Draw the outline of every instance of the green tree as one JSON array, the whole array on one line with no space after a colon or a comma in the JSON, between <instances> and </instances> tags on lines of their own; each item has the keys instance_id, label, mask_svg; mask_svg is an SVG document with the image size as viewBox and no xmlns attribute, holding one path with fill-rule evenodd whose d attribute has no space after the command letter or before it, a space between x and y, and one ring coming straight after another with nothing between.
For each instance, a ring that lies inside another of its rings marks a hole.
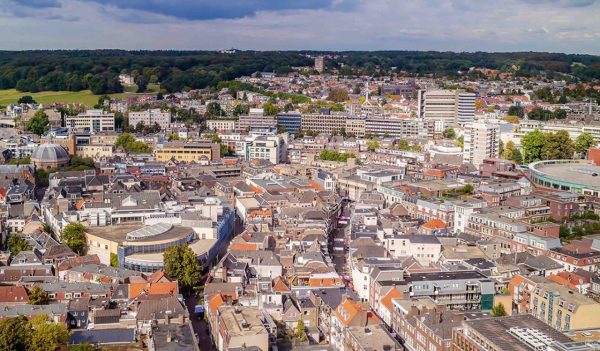
<instances>
[{"instance_id":1,"label":"green tree","mask_svg":"<svg viewBox=\"0 0 600 351\"><path fill-rule=\"evenodd\" d=\"M270 102L268 102L262 105L265 114L269 116L273 116L277 115L280 111L278 107L274 104Z\"/></svg>"},{"instance_id":2,"label":"green tree","mask_svg":"<svg viewBox=\"0 0 600 351\"><path fill-rule=\"evenodd\" d=\"M233 111L233 116L247 115L249 112L250 107L246 104L240 104L236 105Z\"/></svg>"},{"instance_id":3,"label":"green tree","mask_svg":"<svg viewBox=\"0 0 600 351\"><path fill-rule=\"evenodd\" d=\"M25 125L26 130L38 135L42 135L50 129L50 126L47 114L42 110L38 110L33 116Z\"/></svg>"},{"instance_id":4,"label":"green tree","mask_svg":"<svg viewBox=\"0 0 600 351\"><path fill-rule=\"evenodd\" d=\"M33 305L44 305L48 304L49 300L47 295L45 291L43 289L36 285L34 285L29 291L29 295L28 304Z\"/></svg>"},{"instance_id":5,"label":"green tree","mask_svg":"<svg viewBox=\"0 0 600 351\"><path fill-rule=\"evenodd\" d=\"M464 148L464 136L461 136L454 141L454 145L461 148ZM502 148L502 141L500 141L500 144Z\"/></svg>"},{"instance_id":6,"label":"green tree","mask_svg":"<svg viewBox=\"0 0 600 351\"><path fill-rule=\"evenodd\" d=\"M518 149L514 149L511 155L510 160L514 162L519 165L523 163L523 158L520 150Z\"/></svg>"},{"instance_id":7,"label":"green tree","mask_svg":"<svg viewBox=\"0 0 600 351\"><path fill-rule=\"evenodd\" d=\"M19 104L35 104L36 102L33 98L32 96L28 95L24 95L19 98L17 102Z\"/></svg>"},{"instance_id":8,"label":"green tree","mask_svg":"<svg viewBox=\"0 0 600 351\"><path fill-rule=\"evenodd\" d=\"M546 135L537 129L524 135L521 142L523 150L523 160L528 163L535 162L543 159L542 152L543 147L546 143Z\"/></svg>"},{"instance_id":9,"label":"green tree","mask_svg":"<svg viewBox=\"0 0 600 351\"><path fill-rule=\"evenodd\" d=\"M562 159L572 159L575 149L574 144L567 131L561 130L554 133L547 133L545 139L547 140L542 148L542 153L543 159L547 160Z\"/></svg>"},{"instance_id":10,"label":"green tree","mask_svg":"<svg viewBox=\"0 0 600 351\"><path fill-rule=\"evenodd\" d=\"M410 150L410 146L408 142L405 140L403 139L398 142L398 149L401 150Z\"/></svg>"},{"instance_id":11,"label":"green tree","mask_svg":"<svg viewBox=\"0 0 600 351\"><path fill-rule=\"evenodd\" d=\"M520 118L523 118L524 116L524 110L522 106L511 106L508 111L508 115L517 116Z\"/></svg>"},{"instance_id":12,"label":"green tree","mask_svg":"<svg viewBox=\"0 0 600 351\"><path fill-rule=\"evenodd\" d=\"M0 320L0 351L14 351L25 350L27 349L30 335L27 317L20 315L19 317L7 318Z\"/></svg>"},{"instance_id":13,"label":"green tree","mask_svg":"<svg viewBox=\"0 0 600 351\"><path fill-rule=\"evenodd\" d=\"M204 115L207 118L213 118L222 116L224 114L219 103L215 102L209 102L206 107L206 111Z\"/></svg>"},{"instance_id":14,"label":"green tree","mask_svg":"<svg viewBox=\"0 0 600 351\"><path fill-rule=\"evenodd\" d=\"M303 321L301 319L299 320L298 320L295 331L295 337L298 342L304 342L308 340L305 329Z\"/></svg>"},{"instance_id":15,"label":"green tree","mask_svg":"<svg viewBox=\"0 0 600 351\"><path fill-rule=\"evenodd\" d=\"M379 142L376 140L371 140L367 142L368 148L368 150L372 152L379 148Z\"/></svg>"},{"instance_id":16,"label":"green tree","mask_svg":"<svg viewBox=\"0 0 600 351\"><path fill-rule=\"evenodd\" d=\"M456 133L454 129L452 128L447 128L443 133L443 137L447 139L454 139L456 137Z\"/></svg>"},{"instance_id":17,"label":"green tree","mask_svg":"<svg viewBox=\"0 0 600 351\"><path fill-rule=\"evenodd\" d=\"M12 255L16 255L20 252L23 251L27 251L32 249L31 245L23 238L15 234L11 235L10 235L7 241L7 245Z\"/></svg>"},{"instance_id":18,"label":"green tree","mask_svg":"<svg viewBox=\"0 0 600 351\"><path fill-rule=\"evenodd\" d=\"M92 344L88 342L80 344L70 346L70 347L69 351L97 351L98 349Z\"/></svg>"},{"instance_id":19,"label":"green tree","mask_svg":"<svg viewBox=\"0 0 600 351\"><path fill-rule=\"evenodd\" d=\"M201 280L202 274L202 267L199 262L197 256L187 244L177 246L173 246L166 249L163 255L164 266L166 274L174 278L176 278L181 286L189 291Z\"/></svg>"},{"instance_id":20,"label":"green tree","mask_svg":"<svg viewBox=\"0 0 600 351\"><path fill-rule=\"evenodd\" d=\"M493 317L500 317L508 315L507 314L504 305L500 302L493 306L491 313L492 312Z\"/></svg>"},{"instance_id":21,"label":"green tree","mask_svg":"<svg viewBox=\"0 0 600 351\"><path fill-rule=\"evenodd\" d=\"M61 237L61 241L78 254L83 255L85 251L86 246L85 227L80 223L70 223L62 230Z\"/></svg>"},{"instance_id":22,"label":"green tree","mask_svg":"<svg viewBox=\"0 0 600 351\"><path fill-rule=\"evenodd\" d=\"M29 325L32 330L31 337L29 341L29 347L28 351L54 351L67 345L70 339L70 333L64 324L53 323L48 321L48 316L43 314L34 317L29 321Z\"/></svg>"},{"instance_id":23,"label":"green tree","mask_svg":"<svg viewBox=\"0 0 600 351\"><path fill-rule=\"evenodd\" d=\"M110 266L113 267L119 267L119 262L117 254L114 253L110 253Z\"/></svg>"},{"instance_id":24,"label":"green tree","mask_svg":"<svg viewBox=\"0 0 600 351\"><path fill-rule=\"evenodd\" d=\"M148 145L140 141L137 141L133 135L129 133L122 133L117 139L115 143L115 148L122 147L128 152L135 153L147 153L152 151L152 148Z\"/></svg>"},{"instance_id":25,"label":"green tree","mask_svg":"<svg viewBox=\"0 0 600 351\"><path fill-rule=\"evenodd\" d=\"M589 133L585 132L579 135L575 140L575 149L579 154L584 155L586 154L589 149L597 144L593 137L589 134Z\"/></svg>"}]
</instances>

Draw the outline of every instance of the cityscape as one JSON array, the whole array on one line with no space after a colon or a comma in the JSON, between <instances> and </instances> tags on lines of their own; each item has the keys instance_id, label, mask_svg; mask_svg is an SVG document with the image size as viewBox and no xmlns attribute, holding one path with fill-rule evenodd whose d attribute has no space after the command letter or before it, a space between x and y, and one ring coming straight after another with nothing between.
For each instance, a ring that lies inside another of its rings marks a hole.
<instances>
[{"instance_id":1,"label":"cityscape","mask_svg":"<svg viewBox=\"0 0 600 351\"><path fill-rule=\"evenodd\" d=\"M388 18L399 9L379 0L368 6L361 1L235 2L171 2L33 1L0 0L0 101L0 351L403 351L600 351L600 35L586 37L582 31L596 30L600 4L593 1L507 2L505 10L441 0L437 10L430 4L403 4L416 14L432 11L432 19L447 14L452 41L433 24L413 22L414 31L388 27ZM520 28L506 11L536 7L530 26L538 25L541 15L561 13L560 20L551 19L539 30L528 28L518 41L498 41L498 49L473 38L492 16L504 15L511 26L486 35L513 34ZM105 34L121 30L124 36L90 46L78 44L88 29L77 31L84 20L112 18ZM313 34L315 19L354 16L362 11L369 24L343 22L334 45L329 33ZM462 9L481 16L457 31ZM392 31L385 45L371 30ZM48 26L48 33L38 33L34 18ZM14 31L15 18L23 19L23 31ZM212 44L216 30L223 34L216 48ZM197 36L199 46L191 47L188 35ZM558 30L561 22L582 26ZM363 29L353 40L347 33ZM166 30L153 32L158 22Z\"/></svg>"}]
</instances>

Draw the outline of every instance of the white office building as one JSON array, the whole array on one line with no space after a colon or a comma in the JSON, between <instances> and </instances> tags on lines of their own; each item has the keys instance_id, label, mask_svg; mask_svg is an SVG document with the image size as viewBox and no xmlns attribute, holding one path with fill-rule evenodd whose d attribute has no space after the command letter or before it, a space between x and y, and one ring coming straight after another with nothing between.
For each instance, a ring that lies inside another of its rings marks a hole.
<instances>
[{"instance_id":1,"label":"white office building","mask_svg":"<svg viewBox=\"0 0 600 351\"><path fill-rule=\"evenodd\" d=\"M146 126L153 126L156 122L163 131L169 128L171 121L171 112L168 111L164 112L159 109L148 109L150 110L135 112L129 112L129 125L134 127L138 125L138 123L142 123Z\"/></svg>"},{"instance_id":2,"label":"white office building","mask_svg":"<svg viewBox=\"0 0 600 351\"><path fill-rule=\"evenodd\" d=\"M65 116L65 127L73 129L94 132L98 132L115 131L115 117L114 113L109 113L99 109L95 110L89 110L76 116Z\"/></svg>"}]
</instances>

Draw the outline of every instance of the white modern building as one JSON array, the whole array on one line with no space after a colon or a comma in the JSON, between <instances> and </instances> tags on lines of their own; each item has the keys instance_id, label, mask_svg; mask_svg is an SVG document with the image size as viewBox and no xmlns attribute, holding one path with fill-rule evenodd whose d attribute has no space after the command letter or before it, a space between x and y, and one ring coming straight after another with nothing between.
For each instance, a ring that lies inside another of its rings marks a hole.
<instances>
[{"instance_id":1,"label":"white modern building","mask_svg":"<svg viewBox=\"0 0 600 351\"><path fill-rule=\"evenodd\" d=\"M109 113L99 109L95 110L89 110L76 116L65 116L65 127L73 129L94 132L98 132L115 131L115 117L114 113Z\"/></svg>"},{"instance_id":2,"label":"white modern building","mask_svg":"<svg viewBox=\"0 0 600 351\"><path fill-rule=\"evenodd\" d=\"M474 120L476 94L466 92L459 90L433 90L431 91L419 91L418 116L433 124L435 132L443 132L444 129L469 123Z\"/></svg>"},{"instance_id":3,"label":"white modern building","mask_svg":"<svg viewBox=\"0 0 600 351\"><path fill-rule=\"evenodd\" d=\"M169 126L171 122L171 112L168 111L164 112L159 109L148 109L150 110L135 112L129 112L129 125L134 127L138 125L136 124L142 123L146 126L153 126L156 122L162 130L166 130Z\"/></svg>"},{"instance_id":4,"label":"white modern building","mask_svg":"<svg viewBox=\"0 0 600 351\"><path fill-rule=\"evenodd\" d=\"M500 138L499 127L497 124L483 123L470 123L465 126L464 137L464 157L463 159L465 163L471 163L477 167L482 164L484 159L491 158L495 158L499 157L499 142Z\"/></svg>"}]
</instances>

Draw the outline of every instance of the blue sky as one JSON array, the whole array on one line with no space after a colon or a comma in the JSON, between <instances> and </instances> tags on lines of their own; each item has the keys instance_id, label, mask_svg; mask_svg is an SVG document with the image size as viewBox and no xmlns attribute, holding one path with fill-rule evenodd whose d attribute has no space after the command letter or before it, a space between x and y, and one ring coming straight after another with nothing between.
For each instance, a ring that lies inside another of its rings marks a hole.
<instances>
[{"instance_id":1,"label":"blue sky","mask_svg":"<svg viewBox=\"0 0 600 351\"><path fill-rule=\"evenodd\" d=\"M82 49L105 48L140 49L210 49L232 48L266 50L308 49L321 50L398 50L503 51L544 51L600 54L600 0L240 0L0 0L0 49Z\"/></svg>"}]
</instances>

